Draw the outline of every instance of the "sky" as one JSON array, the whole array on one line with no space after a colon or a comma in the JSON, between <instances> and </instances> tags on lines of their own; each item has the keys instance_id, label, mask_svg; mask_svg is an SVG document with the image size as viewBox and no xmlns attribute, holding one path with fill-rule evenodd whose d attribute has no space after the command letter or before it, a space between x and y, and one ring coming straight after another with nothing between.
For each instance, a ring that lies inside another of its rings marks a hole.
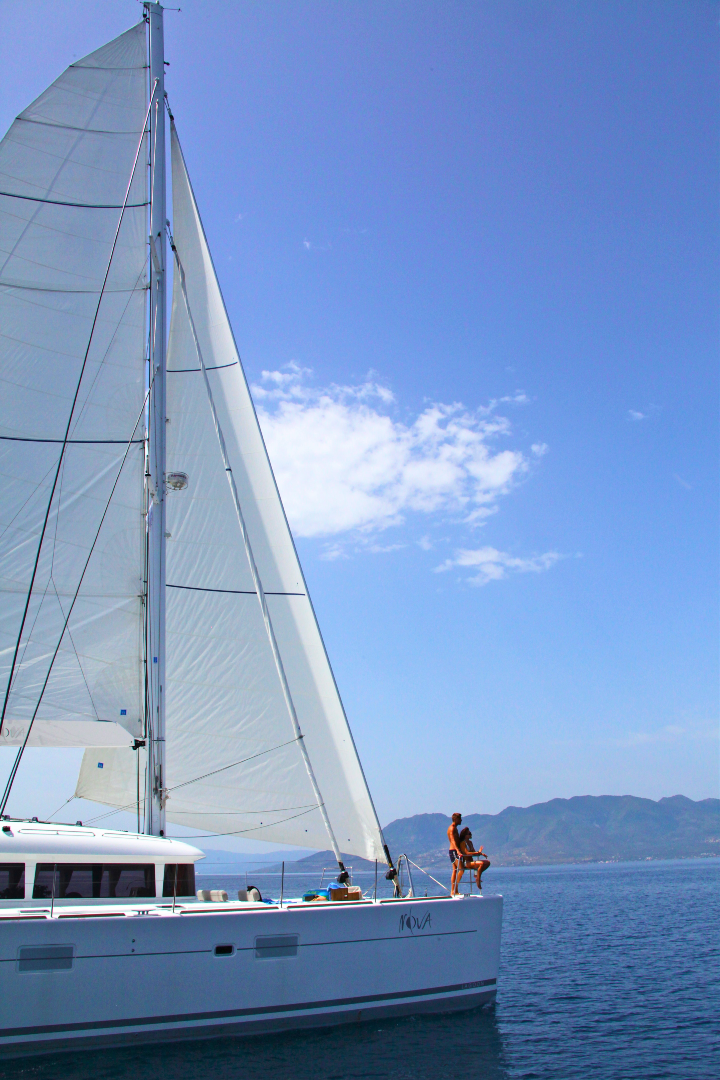
<instances>
[{"instance_id":1,"label":"sky","mask_svg":"<svg viewBox=\"0 0 720 1080\"><path fill-rule=\"evenodd\" d=\"M381 821L427 812L486 813L572 795L718 796L718 45L720 10L716 2L349 0L186 0L166 15L167 89L218 273L326 644ZM138 21L142 8L132 0L90 4L67 0L0 1L1 130L69 64ZM49 814L74 791L80 751L28 751L9 808L17 814ZM64 815L89 813L76 802Z\"/></svg>"}]
</instances>

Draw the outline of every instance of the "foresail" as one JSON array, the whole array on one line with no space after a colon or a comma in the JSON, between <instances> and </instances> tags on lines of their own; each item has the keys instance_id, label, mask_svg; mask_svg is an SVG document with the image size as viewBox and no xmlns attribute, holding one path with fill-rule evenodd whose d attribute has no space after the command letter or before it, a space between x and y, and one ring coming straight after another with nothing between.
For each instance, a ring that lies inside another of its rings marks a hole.
<instances>
[{"instance_id":1,"label":"foresail","mask_svg":"<svg viewBox=\"0 0 720 1080\"><path fill-rule=\"evenodd\" d=\"M169 820L209 830L325 849L328 837L283 694L229 486L185 303L176 273L168 357L168 426L167 471L172 484L167 507L167 771ZM212 263L175 130L172 134L173 216L174 241L185 273L187 296L254 557L261 580L291 697L325 808L341 851L373 859L384 859L382 835L329 664L273 476Z\"/></svg>"},{"instance_id":2,"label":"foresail","mask_svg":"<svg viewBox=\"0 0 720 1080\"><path fill-rule=\"evenodd\" d=\"M30 745L121 745L143 732L142 605L144 550L143 490L144 380L147 231L146 153L143 146L147 93L145 28L143 22L69 68L15 121L0 145L0 701L5 707L0 742L21 743L34 716Z\"/></svg>"}]
</instances>

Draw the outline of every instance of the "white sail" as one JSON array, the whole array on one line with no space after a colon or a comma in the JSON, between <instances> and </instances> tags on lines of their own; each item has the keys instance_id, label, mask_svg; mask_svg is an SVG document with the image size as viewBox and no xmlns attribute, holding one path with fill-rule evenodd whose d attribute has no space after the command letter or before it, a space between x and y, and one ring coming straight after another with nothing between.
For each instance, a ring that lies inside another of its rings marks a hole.
<instances>
[{"instance_id":1,"label":"white sail","mask_svg":"<svg viewBox=\"0 0 720 1080\"><path fill-rule=\"evenodd\" d=\"M21 743L34 716L30 745L121 745L142 732L143 450L143 423L147 236L146 151L142 145L147 103L145 24L140 24L73 65L16 119L0 146L0 704L6 704L0 743Z\"/></svg>"},{"instance_id":2,"label":"white sail","mask_svg":"<svg viewBox=\"0 0 720 1080\"><path fill-rule=\"evenodd\" d=\"M168 359L168 414L167 475L178 487L167 495L167 752L168 820L205 829L297 845L328 847L328 835L288 711L231 493L179 277L175 275ZM332 829L342 852L384 860L382 835L322 641L255 414L176 135L172 129L173 237L185 273L187 296L249 538L299 725ZM98 799L106 778L97 776L96 755L87 751L77 794ZM124 751L115 753L117 773L131 775ZM122 800L128 806L134 797L129 786Z\"/></svg>"}]
</instances>

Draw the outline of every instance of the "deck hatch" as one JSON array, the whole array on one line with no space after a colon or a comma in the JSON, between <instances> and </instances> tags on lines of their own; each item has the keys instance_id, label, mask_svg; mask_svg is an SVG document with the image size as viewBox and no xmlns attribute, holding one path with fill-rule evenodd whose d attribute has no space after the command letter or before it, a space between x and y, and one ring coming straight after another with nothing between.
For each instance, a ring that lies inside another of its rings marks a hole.
<instances>
[{"instance_id":1,"label":"deck hatch","mask_svg":"<svg viewBox=\"0 0 720 1080\"><path fill-rule=\"evenodd\" d=\"M74 945L45 945L20 947L18 951L18 972L40 972L64 970L68 970L73 967Z\"/></svg>"},{"instance_id":2,"label":"deck hatch","mask_svg":"<svg viewBox=\"0 0 720 1080\"><path fill-rule=\"evenodd\" d=\"M260 936L255 939L255 958L262 959L297 956L298 950L298 935L276 935L272 936Z\"/></svg>"}]
</instances>

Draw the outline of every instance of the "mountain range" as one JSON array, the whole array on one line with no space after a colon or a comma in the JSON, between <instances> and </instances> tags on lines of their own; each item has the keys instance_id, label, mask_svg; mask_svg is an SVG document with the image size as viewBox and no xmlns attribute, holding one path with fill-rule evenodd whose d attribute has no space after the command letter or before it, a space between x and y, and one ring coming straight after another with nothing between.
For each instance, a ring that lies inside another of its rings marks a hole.
<instances>
[{"instance_id":1,"label":"mountain range","mask_svg":"<svg viewBox=\"0 0 720 1080\"><path fill-rule=\"evenodd\" d=\"M720 799L710 798L698 801L677 795L656 801L632 796L580 796L567 799L555 799L523 808L511 806L496 815L468 814L462 821L471 828L475 847L483 846L493 864L502 866L720 856ZM446 831L450 823L449 815L436 813L396 819L384 828L385 837L394 858L403 852L424 868L448 870ZM334 863L331 851L322 851L299 860L294 865L295 869L311 871ZM375 865L348 854L344 859L357 870Z\"/></svg>"}]
</instances>

